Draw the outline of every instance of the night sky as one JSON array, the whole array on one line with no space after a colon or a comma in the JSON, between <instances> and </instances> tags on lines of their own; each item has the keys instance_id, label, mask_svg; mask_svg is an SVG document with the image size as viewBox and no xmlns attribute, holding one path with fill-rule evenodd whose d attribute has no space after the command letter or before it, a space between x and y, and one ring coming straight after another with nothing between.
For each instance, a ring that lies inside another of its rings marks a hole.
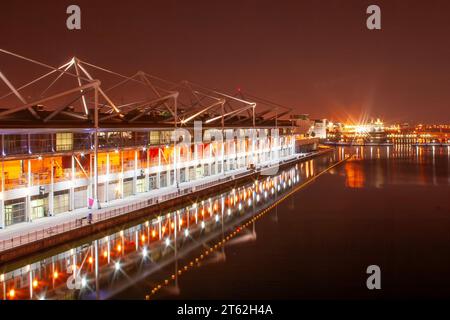
<instances>
[{"instance_id":1,"label":"night sky","mask_svg":"<svg viewBox=\"0 0 450 320\"><path fill-rule=\"evenodd\" d=\"M358 119L363 115L380 117L389 122L401 122L450 123L450 1L336 1L303 0L289 1L184 1L178 0L148 1L34 1L2 0L0 4L0 47L57 66L73 56L131 75L140 68L152 74L177 81L187 79L232 93L239 87L244 91L294 107L297 113L307 113L316 118L326 117L336 120ZM82 13L82 31L69 31L66 27L66 7L71 4L80 5ZM380 5L382 14L382 31L371 31L366 28L366 7L371 4ZM19 68L7 76L19 84L29 78L23 69ZM8 69L0 54L0 70ZM0 83L0 94L7 89Z\"/></svg>"}]
</instances>

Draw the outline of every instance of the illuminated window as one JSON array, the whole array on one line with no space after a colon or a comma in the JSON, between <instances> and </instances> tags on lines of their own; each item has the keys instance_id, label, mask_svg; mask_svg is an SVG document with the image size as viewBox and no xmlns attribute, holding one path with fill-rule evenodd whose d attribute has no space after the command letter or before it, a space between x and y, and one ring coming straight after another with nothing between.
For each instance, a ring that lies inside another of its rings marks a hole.
<instances>
[{"instance_id":1,"label":"illuminated window","mask_svg":"<svg viewBox=\"0 0 450 320\"><path fill-rule=\"evenodd\" d=\"M16 188L25 187L27 184L27 177L26 172L27 172L25 167L26 161L22 160L14 160L12 161L4 161L3 168L4 172L3 172L5 184L5 190L8 190Z\"/></svg>"},{"instance_id":2,"label":"illuminated window","mask_svg":"<svg viewBox=\"0 0 450 320\"><path fill-rule=\"evenodd\" d=\"M153 145L159 145L160 141L160 132L158 131L152 131L148 134L150 134L150 144Z\"/></svg>"},{"instance_id":3,"label":"illuminated window","mask_svg":"<svg viewBox=\"0 0 450 320\"><path fill-rule=\"evenodd\" d=\"M73 133L56 133L56 151L68 151L73 149Z\"/></svg>"}]
</instances>

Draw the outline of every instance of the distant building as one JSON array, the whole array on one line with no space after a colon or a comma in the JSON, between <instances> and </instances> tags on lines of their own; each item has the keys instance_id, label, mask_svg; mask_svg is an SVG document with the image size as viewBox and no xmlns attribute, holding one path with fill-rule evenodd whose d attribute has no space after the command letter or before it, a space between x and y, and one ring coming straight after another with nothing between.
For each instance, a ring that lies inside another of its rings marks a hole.
<instances>
[{"instance_id":1,"label":"distant building","mask_svg":"<svg viewBox=\"0 0 450 320\"><path fill-rule=\"evenodd\" d=\"M317 138L322 139L326 139L327 137L327 127L328 123L327 119L321 119L317 120L314 120L314 123L312 127L311 126L311 131L310 135Z\"/></svg>"},{"instance_id":2,"label":"distant building","mask_svg":"<svg viewBox=\"0 0 450 320\"><path fill-rule=\"evenodd\" d=\"M350 143L355 144L372 144L387 143L387 135L385 130L384 123L379 119L377 119L368 123L362 124L343 124L337 123L328 125L327 140L330 142Z\"/></svg>"},{"instance_id":3,"label":"distant building","mask_svg":"<svg viewBox=\"0 0 450 320\"><path fill-rule=\"evenodd\" d=\"M294 115L290 115L290 119L293 123L295 129L295 133L299 134L303 136L309 136L310 131L312 126L313 126L314 122L310 119L308 114L292 114Z\"/></svg>"}]
</instances>

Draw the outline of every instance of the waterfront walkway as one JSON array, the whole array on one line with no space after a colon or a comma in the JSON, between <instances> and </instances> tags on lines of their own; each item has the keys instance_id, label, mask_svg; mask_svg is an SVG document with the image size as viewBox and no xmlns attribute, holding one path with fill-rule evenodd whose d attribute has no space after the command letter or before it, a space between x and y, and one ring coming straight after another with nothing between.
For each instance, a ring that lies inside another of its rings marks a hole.
<instances>
[{"instance_id":1,"label":"waterfront walkway","mask_svg":"<svg viewBox=\"0 0 450 320\"><path fill-rule=\"evenodd\" d=\"M229 180L234 176L243 175L249 171L245 169L238 169L226 174L222 174L205 177L191 182L179 183L179 192L176 186L171 186L142 193L130 196L124 199L119 199L111 201L107 203L102 203L100 209L93 209L83 208L50 217L41 218L30 222L26 222L10 226L0 231L0 251L10 248L12 246L2 243L9 241L14 238L25 237L30 234L42 232L43 236L37 236L37 240L53 234L60 233L61 227L68 223L75 227L88 223L87 218L88 214L92 213L93 223L103 220L107 217L112 217L121 214L133 211L142 207L140 204L144 202L146 206L177 197L182 196L195 190L200 190L225 181ZM63 231L67 231L74 228L68 225ZM24 238L21 244L29 242Z\"/></svg>"},{"instance_id":2,"label":"waterfront walkway","mask_svg":"<svg viewBox=\"0 0 450 320\"><path fill-rule=\"evenodd\" d=\"M112 217L131 212L156 204L160 202L180 197L192 192L204 189L247 175L251 175L255 172L245 168L229 171L229 172L206 177L191 182L179 183L179 189L175 186L171 186L131 196L124 199L115 200L102 205L102 208L96 210L87 208L79 209L67 213L39 219L32 222L26 222L11 226L0 231L0 252L6 250L49 237L53 235L75 229L87 224L87 215L92 212L92 223L94 223L112 218ZM263 167L272 167L283 162L315 156L321 153L321 151L304 154L296 154L291 156L280 158L279 160L265 163Z\"/></svg>"}]
</instances>

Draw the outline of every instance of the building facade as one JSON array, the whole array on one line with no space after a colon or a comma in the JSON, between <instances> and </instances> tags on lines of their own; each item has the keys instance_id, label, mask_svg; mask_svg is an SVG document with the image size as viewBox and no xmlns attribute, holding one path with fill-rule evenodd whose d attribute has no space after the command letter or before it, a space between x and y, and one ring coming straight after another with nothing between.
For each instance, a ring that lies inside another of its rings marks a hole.
<instances>
[{"instance_id":1,"label":"building facade","mask_svg":"<svg viewBox=\"0 0 450 320\"><path fill-rule=\"evenodd\" d=\"M0 227L4 228L13 225L93 207L98 203L102 206L112 201L156 190L172 187L198 180L206 177L222 175L254 166L259 166L291 157L295 154L296 133L289 126L273 129L267 128L224 129L224 136L235 136L232 140L226 139L222 141L194 142L175 144L172 140L173 129L144 129L140 128L120 129L101 129L98 133L98 149L95 153L95 131L91 129L42 129L18 130L10 129L1 134L2 165L0 208ZM209 129L205 129L202 134L207 134Z\"/></svg>"},{"instance_id":2,"label":"building facade","mask_svg":"<svg viewBox=\"0 0 450 320\"><path fill-rule=\"evenodd\" d=\"M306 132L294 118L286 119L293 109L240 91L228 94L188 81L174 82L140 71L130 77L73 57L61 66L52 66L2 49L1 54L12 58L8 68L13 69L15 63L25 63L34 69L42 70L43 74L18 87L3 74L2 80L8 90L0 99L0 143L2 172L0 179L0 227L3 228L80 210L96 209L104 205L144 193L160 194L167 190L172 192L182 185L197 182L207 177L217 177L252 169L296 156L296 139L304 136ZM194 139L175 139L179 129L187 131ZM202 123L201 139L196 139L196 123ZM218 131L223 139L215 139Z\"/></svg>"}]
</instances>

